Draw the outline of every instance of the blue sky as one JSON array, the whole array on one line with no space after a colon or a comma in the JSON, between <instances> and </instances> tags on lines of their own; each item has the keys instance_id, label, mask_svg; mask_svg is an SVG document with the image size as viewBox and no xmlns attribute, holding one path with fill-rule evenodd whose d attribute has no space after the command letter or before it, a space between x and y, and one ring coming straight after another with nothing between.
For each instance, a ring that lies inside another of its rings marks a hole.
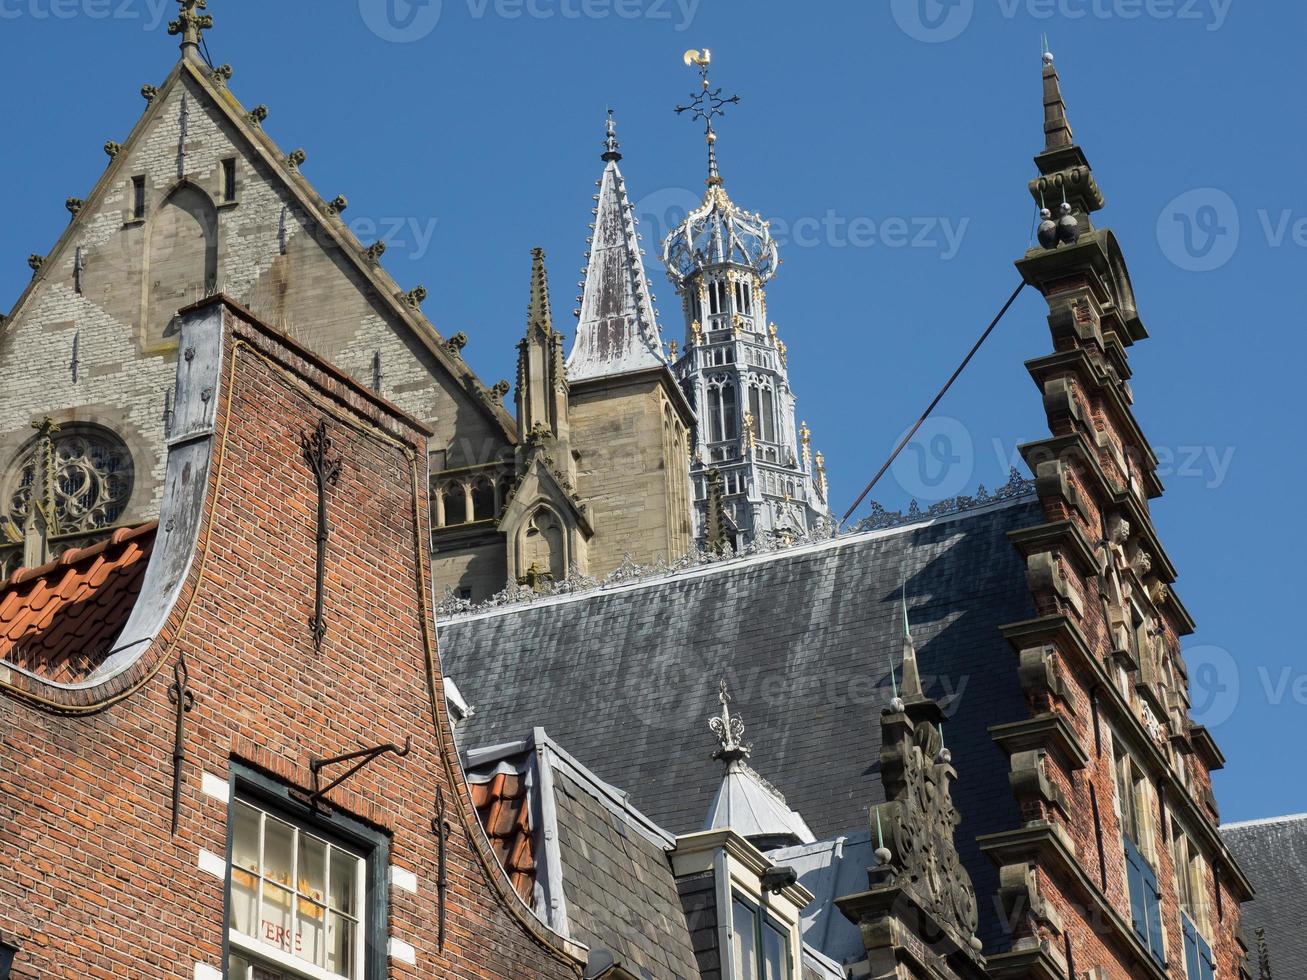
<instances>
[{"instance_id":1,"label":"blue sky","mask_svg":"<svg viewBox=\"0 0 1307 980\"><path fill-rule=\"evenodd\" d=\"M617 109L628 186L640 212L666 339L682 339L678 305L655 257L670 217L701 193L705 159L699 128L671 110L695 88L682 51L712 48L715 83L743 97L720 126L720 166L735 202L771 217L785 261L769 293L769 310L787 344L800 410L829 462L834 504L845 510L1018 281L1012 265L1031 241L1033 155L1041 148L1040 37L1046 32L1062 75L1072 123L1109 203L1096 220L1115 229L1124 247L1150 340L1131 351L1137 414L1162 459L1167 494L1153 512L1181 576L1176 588L1201 627L1187 642L1197 704L1231 761L1216 787L1227 821L1307 810L1304 765L1296 748L1307 721L1307 666L1292 615L1300 606L1304 464L1300 405L1307 224L1299 44L1307 32L1307 5L1226 0L885 0L796 4L761 0L445 0L412 7L404 0L212 0L211 56L236 68L232 88L246 105L269 104L267 128L283 148L307 148L305 172L327 198L346 193L360 238L387 237L386 265L402 284L428 286L427 314L443 333L468 332L467 357L487 382L513 375L513 346L524 326L531 246L548 251L557 319L569 328L607 106ZM163 25L176 7L165 0L0 0L0 82L7 92L8 150L0 162L7 216L0 226L0 307L9 307L28 279L27 255L49 249L67 218L62 201L88 192L104 166L103 142L124 139L143 107L139 86L163 80L177 52ZM1027 292L939 409L939 418L872 495L891 509L1003 482L1017 445L1045 432L1039 395L1021 364L1050 350L1042 300Z\"/></svg>"}]
</instances>

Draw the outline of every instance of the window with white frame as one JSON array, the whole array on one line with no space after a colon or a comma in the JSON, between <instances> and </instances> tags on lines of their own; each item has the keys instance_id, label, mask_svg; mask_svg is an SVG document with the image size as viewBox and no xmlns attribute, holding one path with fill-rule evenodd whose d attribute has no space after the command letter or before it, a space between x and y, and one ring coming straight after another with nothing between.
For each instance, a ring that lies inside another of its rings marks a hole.
<instances>
[{"instance_id":1,"label":"window with white frame","mask_svg":"<svg viewBox=\"0 0 1307 980\"><path fill-rule=\"evenodd\" d=\"M229 955L227 976L233 980L290 980L297 977L318 980L362 980L365 976L365 897L367 893L367 859L357 852L248 799L233 801L229 874Z\"/></svg>"},{"instance_id":2,"label":"window with white frame","mask_svg":"<svg viewBox=\"0 0 1307 980\"><path fill-rule=\"evenodd\" d=\"M789 939L787 932L756 905L736 895L732 902L732 959L734 966L734 980L791 980Z\"/></svg>"}]
</instances>

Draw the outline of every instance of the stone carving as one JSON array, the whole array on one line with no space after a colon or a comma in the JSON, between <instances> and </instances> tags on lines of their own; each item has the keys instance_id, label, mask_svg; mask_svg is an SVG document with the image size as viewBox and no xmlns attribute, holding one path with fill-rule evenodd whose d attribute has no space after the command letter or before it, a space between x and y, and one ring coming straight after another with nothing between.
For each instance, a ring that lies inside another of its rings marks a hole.
<instances>
[{"instance_id":1,"label":"stone carving","mask_svg":"<svg viewBox=\"0 0 1307 980\"><path fill-rule=\"evenodd\" d=\"M152 103L157 96L159 91L157 87L153 85L147 84L141 88L140 93L147 103Z\"/></svg>"},{"instance_id":2,"label":"stone carving","mask_svg":"<svg viewBox=\"0 0 1307 980\"><path fill-rule=\"evenodd\" d=\"M294 172L298 172L299 168L307 161L307 154L305 150L301 148L297 148L289 153L287 157L287 163L290 169Z\"/></svg>"},{"instance_id":3,"label":"stone carving","mask_svg":"<svg viewBox=\"0 0 1307 980\"><path fill-rule=\"evenodd\" d=\"M870 515L855 526L854 531L881 530L963 512L987 505L1031 495L1035 492L1035 481L1025 479L1016 469L1012 467L1007 483L991 494L983 484L979 486L976 495L963 495L938 502L923 510L914 499L906 512L889 511L876 501L872 502Z\"/></svg>"},{"instance_id":4,"label":"stone carving","mask_svg":"<svg viewBox=\"0 0 1307 980\"><path fill-rule=\"evenodd\" d=\"M177 20L171 21L168 26L168 33L172 36L182 35L184 45L196 45L201 41L203 31L212 28L214 21L212 15L197 12L207 9L207 0L180 0L181 8Z\"/></svg>"},{"instance_id":5,"label":"stone carving","mask_svg":"<svg viewBox=\"0 0 1307 980\"><path fill-rule=\"evenodd\" d=\"M46 260L44 256L34 253L28 257L28 264L32 271L34 276L39 274Z\"/></svg>"},{"instance_id":6,"label":"stone carving","mask_svg":"<svg viewBox=\"0 0 1307 980\"><path fill-rule=\"evenodd\" d=\"M122 151L122 145L114 141L107 141L104 145L104 150L111 160L115 158Z\"/></svg>"},{"instance_id":7,"label":"stone carving","mask_svg":"<svg viewBox=\"0 0 1307 980\"><path fill-rule=\"evenodd\" d=\"M497 381L490 390L492 397L498 402L502 403L504 399L511 389L510 383L506 380Z\"/></svg>"},{"instance_id":8,"label":"stone carving","mask_svg":"<svg viewBox=\"0 0 1307 980\"><path fill-rule=\"evenodd\" d=\"M339 195L327 204L327 209L330 214L338 216L344 212L348 208L349 204L348 199L343 195Z\"/></svg>"},{"instance_id":9,"label":"stone carving","mask_svg":"<svg viewBox=\"0 0 1307 980\"><path fill-rule=\"evenodd\" d=\"M65 204L66 208L73 217L80 213L85 203L81 198L71 197L66 200Z\"/></svg>"},{"instance_id":10,"label":"stone carving","mask_svg":"<svg viewBox=\"0 0 1307 980\"><path fill-rule=\"evenodd\" d=\"M873 808L870 818L879 864L870 871L872 892L901 891L934 920L960 950L978 959L981 943L975 934L979 917L974 886L959 857L955 841L955 829L962 820L951 798L951 781L958 777L943 743L942 709L922 692L914 645L909 634L905 639L899 698L882 713L881 781L888 801Z\"/></svg>"},{"instance_id":11,"label":"stone carving","mask_svg":"<svg viewBox=\"0 0 1307 980\"><path fill-rule=\"evenodd\" d=\"M407 293L404 297L409 306L416 310L420 308L421 304L425 301L428 296L428 291L424 286L419 285Z\"/></svg>"},{"instance_id":12,"label":"stone carving","mask_svg":"<svg viewBox=\"0 0 1307 980\"><path fill-rule=\"evenodd\" d=\"M269 115L269 110L266 105L260 104L247 113L246 117L248 121L256 126L261 126L265 122Z\"/></svg>"},{"instance_id":13,"label":"stone carving","mask_svg":"<svg viewBox=\"0 0 1307 980\"><path fill-rule=\"evenodd\" d=\"M224 85L230 81L234 74L233 67L229 64L223 64L212 71L211 78L215 84Z\"/></svg>"},{"instance_id":14,"label":"stone carving","mask_svg":"<svg viewBox=\"0 0 1307 980\"><path fill-rule=\"evenodd\" d=\"M461 356L461 352L466 346L468 342L468 338L466 334L460 331L452 336L445 342L444 346L447 352L451 354Z\"/></svg>"}]
</instances>

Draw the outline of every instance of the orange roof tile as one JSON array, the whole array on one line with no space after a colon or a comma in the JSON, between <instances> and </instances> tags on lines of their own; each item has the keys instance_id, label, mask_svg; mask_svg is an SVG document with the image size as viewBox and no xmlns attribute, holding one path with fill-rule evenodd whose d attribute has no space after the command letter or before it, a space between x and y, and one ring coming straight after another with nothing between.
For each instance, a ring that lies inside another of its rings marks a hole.
<instances>
[{"instance_id":1,"label":"orange roof tile","mask_svg":"<svg viewBox=\"0 0 1307 980\"><path fill-rule=\"evenodd\" d=\"M536 875L536 865L525 777L516 774L500 772L488 782L470 785L473 802L494 851L516 891L528 905L532 905Z\"/></svg>"},{"instance_id":2,"label":"orange roof tile","mask_svg":"<svg viewBox=\"0 0 1307 980\"><path fill-rule=\"evenodd\" d=\"M157 521L134 528L120 528L105 540L85 548L70 550L53 562L37 568L17 570L7 581L0 582L0 658L52 681L67 683L86 676L104 661L136 602L154 542Z\"/></svg>"}]
</instances>

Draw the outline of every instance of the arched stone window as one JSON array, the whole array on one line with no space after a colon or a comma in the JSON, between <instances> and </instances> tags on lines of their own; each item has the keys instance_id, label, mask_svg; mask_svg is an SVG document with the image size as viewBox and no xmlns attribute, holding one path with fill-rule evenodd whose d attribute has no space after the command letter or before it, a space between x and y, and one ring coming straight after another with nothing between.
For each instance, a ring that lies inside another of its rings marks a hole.
<instances>
[{"instance_id":1,"label":"arched stone window","mask_svg":"<svg viewBox=\"0 0 1307 980\"><path fill-rule=\"evenodd\" d=\"M213 292L217 285L218 249L218 214L215 206L207 194L188 182L173 191L151 218L148 235L146 277L148 292L145 327L147 347L155 347L176 333L176 312Z\"/></svg>"},{"instance_id":2,"label":"arched stone window","mask_svg":"<svg viewBox=\"0 0 1307 980\"><path fill-rule=\"evenodd\" d=\"M130 451L120 438L109 430L96 425L79 423L67 425L49 435L39 436L24 447L5 473L0 508L17 529L25 528L34 500L42 500L47 491L42 487L47 455L52 471L51 487L58 534L67 534L92 531L117 525L129 503L134 485L134 469Z\"/></svg>"},{"instance_id":3,"label":"arched stone window","mask_svg":"<svg viewBox=\"0 0 1307 980\"><path fill-rule=\"evenodd\" d=\"M497 516L496 494L495 485L492 479L486 477L477 479L472 486L473 512L469 519L476 521L492 519Z\"/></svg>"},{"instance_id":4,"label":"arched stone window","mask_svg":"<svg viewBox=\"0 0 1307 980\"><path fill-rule=\"evenodd\" d=\"M548 507L540 506L522 529L520 570L522 576L548 573L555 582L564 580L567 574L567 563L563 527L557 516Z\"/></svg>"}]
</instances>

